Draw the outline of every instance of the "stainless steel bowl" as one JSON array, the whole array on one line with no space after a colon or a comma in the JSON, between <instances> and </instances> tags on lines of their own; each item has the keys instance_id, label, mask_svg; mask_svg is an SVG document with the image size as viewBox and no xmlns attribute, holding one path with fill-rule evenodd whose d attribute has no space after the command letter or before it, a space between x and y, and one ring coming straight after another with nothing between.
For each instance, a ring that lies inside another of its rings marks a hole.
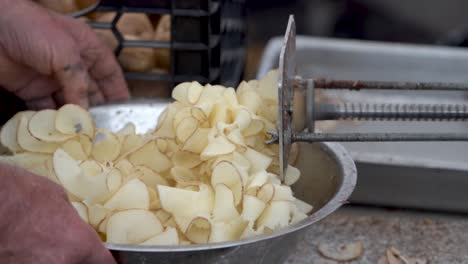
<instances>
[{"instance_id":1,"label":"stainless steel bowl","mask_svg":"<svg viewBox=\"0 0 468 264\"><path fill-rule=\"evenodd\" d=\"M303 172L300 180L292 187L296 196L314 206L314 211L309 217L301 222L279 231L268 235L237 241L201 245L157 247L153 246L139 246L106 244L120 263L128 264L167 263L202 264L217 263L282 263L291 251L295 249L295 245L301 241L304 229L327 216L339 208L348 198L354 189L356 182L356 166L348 153L341 145L334 143L306 144L300 145L300 152L297 167ZM132 121L137 127L137 131L142 133L155 127L159 115L164 109L169 101L133 101L123 104L116 104L96 107L90 110L95 119L98 127L116 130L124 126L126 122Z\"/></svg>"}]
</instances>

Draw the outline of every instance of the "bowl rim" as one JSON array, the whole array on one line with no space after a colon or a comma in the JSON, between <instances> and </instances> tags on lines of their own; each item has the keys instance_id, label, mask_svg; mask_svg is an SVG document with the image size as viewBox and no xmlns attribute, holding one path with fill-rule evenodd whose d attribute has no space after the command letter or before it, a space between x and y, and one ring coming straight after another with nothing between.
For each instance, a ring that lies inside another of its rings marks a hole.
<instances>
[{"instance_id":1,"label":"bowl rim","mask_svg":"<svg viewBox=\"0 0 468 264\"><path fill-rule=\"evenodd\" d=\"M221 249L234 248L254 243L268 240L293 233L305 228L323 219L334 212L347 202L347 200L353 192L356 185L357 177L357 170L354 162L347 150L341 144L333 142L322 142L318 143L321 149L330 155L339 165L340 172L343 176L333 197L321 208L302 221L270 234L258 236L240 240L213 243L179 246L153 246L131 245L104 243L107 248L112 251L129 252L150 253L192 252L216 249Z\"/></svg>"}]
</instances>

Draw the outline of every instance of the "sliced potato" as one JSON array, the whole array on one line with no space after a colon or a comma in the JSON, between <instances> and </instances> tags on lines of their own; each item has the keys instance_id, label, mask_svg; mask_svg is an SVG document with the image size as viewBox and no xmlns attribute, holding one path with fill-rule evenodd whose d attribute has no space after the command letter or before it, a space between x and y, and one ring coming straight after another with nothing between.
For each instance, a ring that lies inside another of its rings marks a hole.
<instances>
[{"instance_id":1,"label":"sliced potato","mask_svg":"<svg viewBox=\"0 0 468 264\"><path fill-rule=\"evenodd\" d=\"M320 243L318 246L318 250L323 257L330 259L342 262L355 260L362 256L364 252L364 246L362 241L356 241L351 243L343 245L339 245L338 247L333 247L333 245L324 243Z\"/></svg>"},{"instance_id":2,"label":"sliced potato","mask_svg":"<svg viewBox=\"0 0 468 264\"><path fill-rule=\"evenodd\" d=\"M288 165L285 176L284 181L286 185L292 185L298 181L300 177L301 174L299 170L296 168L290 165Z\"/></svg>"},{"instance_id":3,"label":"sliced potato","mask_svg":"<svg viewBox=\"0 0 468 264\"><path fill-rule=\"evenodd\" d=\"M299 210L305 214L309 214L313 210L313 206L301 200L296 198L293 202L293 203Z\"/></svg>"},{"instance_id":4,"label":"sliced potato","mask_svg":"<svg viewBox=\"0 0 468 264\"><path fill-rule=\"evenodd\" d=\"M24 149L18 144L17 137L17 132L19 123L22 115L26 115L27 118L29 118L36 112L32 111L24 111L16 114L5 123L1 129L0 134L0 143L4 146L8 148L12 153L17 153L22 151Z\"/></svg>"},{"instance_id":5,"label":"sliced potato","mask_svg":"<svg viewBox=\"0 0 468 264\"><path fill-rule=\"evenodd\" d=\"M135 135L136 133L136 128L134 124L130 122L126 124L126 125L116 132L116 136L120 138L124 138L126 136L131 135Z\"/></svg>"},{"instance_id":6,"label":"sliced potato","mask_svg":"<svg viewBox=\"0 0 468 264\"><path fill-rule=\"evenodd\" d=\"M261 186L257 193L257 198L258 198L264 202L266 203L270 203L275 195L275 192L276 190L273 184L271 183L265 183L265 184Z\"/></svg>"},{"instance_id":7,"label":"sliced potato","mask_svg":"<svg viewBox=\"0 0 468 264\"><path fill-rule=\"evenodd\" d=\"M40 153L52 153L60 146L56 143L52 142L47 142L39 140L31 135L29 131L28 126L29 119L25 114L21 114L18 125L17 134L18 145L23 149L28 151Z\"/></svg>"},{"instance_id":8,"label":"sliced potato","mask_svg":"<svg viewBox=\"0 0 468 264\"><path fill-rule=\"evenodd\" d=\"M213 243L220 242L230 241L239 239L243 231L249 223L244 221L240 218L236 218L228 222L214 222L213 225L212 231L209 242Z\"/></svg>"},{"instance_id":9,"label":"sliced potato","mask_svg":"<svg viewBox=\"0 0 468 264\"><path fill-rule=\"evenodd\" d=\"M208 136L210 129L208 128L199 128L187 139L183 145L182 150L190 152L199 154L200 153L207 147L208 143Z\"/></svg>"},{"instance_id":10,"label":"sliced potato","mask_svg":"<svg viewBox=\"0 0 468 264\"><path fill-rule=\"evenodd\" d=\"M251 172L254 173L261 171L267 170L270 165L272 161L272 158L265 155L251 148L247 148L247 150L243 153L244 157L248 160L252 166L251 167Z\"/></svg>"},{"instance_id":11,"label":"sliced potato","mask_svg":"<svg viewBox=\"0 0 468 264\"><path fill-rule=\"evenodd\" d=\"M285 201L272 201L266 208L258 219L257 222L257 226L264 226L273 230L279 229L284 227L288 225L290 221L290 209L289 202Z\"/></svg>"},{"instance_id":12,"label":"sliced potato","mask_svg":"<svg viewBox=\"0 0 468 264\"><path fill-rule=\"evenodd\" d=\"M257 91L258 93L263 99L270 100L277 103L278 101L278 79L279 73L278 75L278 70L271 70L264 76L259 80L258 81L258 86ZM276 114L278 112L275 112L275 116Z\"/></svg>"},{"instance_id":13,"label":"sliced potato","mask_svg":"<svg viewBox=\"0 0 468 264\"><path fill-rule=\"evenodd\" d=\"M159 151L154 140L147 143L137 150L130 154L128 158L130 162L134 165L143 165L159 173L163 172L171 168L172 164L171 160L165 155Z\"/></svg>"},{"instance_id":14,"label":"sliced potato","mask_svg":"<svg viewBox=\"0 0 468 264\"><path fill-rule=\"evenodd\" d=\"M202 160L206 160L217 156L229 154L235 151L236 150L236 146L227 140L224 136L218 136L209 141L208 144L202 151L200 156Z\"/></svg>"},{"instance_id":15,"label":"sliced potato","mask_svg":"<svg viewBox=\"0 0 468 264\"><path fill-rule=\"evenodd\" d=\"M118 137L111 132L103 129L97 129L93 142L93 145L91 154L93 158L97 161L102 162L106 162L115 160L120 154L121 149L121 145Z\"/></svg>"},{"instance_id":16,"label":"sliced potato","mask_svg":"<svg viewBox=\"0 0 468 264\"><path fill-rule=\"evenodd\" d=\"M140 165L135 167L134 170L139 171L143 174L138 178L143 181L148 187L155 189L157 185L164 185L168 186L169 184L167 180L156 172L145 166Z\"/></svg>"},{"instance_id":17,"label":"sliced potato","mask_svg":"<svg viewBox=\"0 0 468 264\"><path fill-rule=\"evenodd\" d=\"M57 112L56 110L47 109L37 112L30 118L28 128L31 134L38 139L48 142L63 142L69 139L75 135L73 134L64 134L56 130L55 123Z\"/></svg>"},{"instance_id":18,"label":"sliced potato","mask_svg":"<svg viewBox=\"0 0 468 264\"><path fill-rule=\"evenodd\" d=\"M123 182L123 178L122 174L119 169L113 168L108 172L109 173L105 176L107 177L106 182L108 190L111 193L113 193L118 190L121 186Z\"/></svg>"},{"instance_id":19,"label":"sliced potato","mask_svg":"<svg viewBox=\"0 0 468 264\"><path fill-rule=\"evenodd\" d=\"M236 206L241 202L242 198L243 189L243 185L242 178L239 172L234 165L230 162L226 161L222 161L215 166L213 170L211 179L211 183L214 189L219 184L223 184L227 186L232 192L234 196L234 202Z\"/></svg>"},{"instance_id":20,"label":"sliced potato","mask_svg":"<svg viewBox=\"0 0 468 264\"><path fill-rule=\"evenodd\" d=\"M178 234L176 229L171 227L168 227L162 232L150 238L142 243L140 243L140 245L149 246L172 246L179 245L179 239Z\"/></svg>"},{"instance_id":21,"label":"sliced potato","mask_svg":"<svg viewBox=\"0 0 468 264\"><path fill-rule=\"evenodd\" d=\"M61 147L64 151L68 153L73 159L78 160L85 160L89 157L88 156L83 149L82 145L79 141L78 139L69 139L71 140L67 140Z\"/></svg>"},{"instance_id":22,"label":"sliced potato","mask_svg":"<svg viewBox=\"0 0 468 264\"><path fill-rule=\"evenodd\" d=\"M96 176L104 172L104 169L102 165L97 162L93 160L87 160L79 164L79 166L82 170L83 173L88 176Z\"/></svg>"},{"instance_id":23,"label":"sliced potato","mask_svg":"<svg viewBox=\"0 0 468 264\"><path fill-rule=\"evenodd\" d=\"M147 210L142 210L134 209L114 213L109 219L107 223L106 234L108 243L123 244L131 244L142 243L164 231L162 225L156 216Z\"/></svg>"},{"instance_id":24,"label":"sliced potato","mask_svg":"<svg viewBox=\"0 0 468 264\"><path fill-rule=\"evenodd\" d=\"M110 214L111 210L99 204L93 204L89 203L86 201L84 201L85 206L86 204L88 214L89 224L91 224L94 228L98 228L98 227L103 220Z\"/></svg>"},{"instance_id":25,"label":"sliced potato","mask_svg":"<svg viewBox=\"0 0 468 264\"><path fill-rule=\"evenodd\" d=\"M90 137L94 136L95 125L93 120L89 113L84 109L77 105L70 104L66 104L59 109L56 114L55 124L55 128L60 132L64 134L68 134L72 135L77 134L84 134Z\"/></svg>"},{"instance_id":26,"label":"sliced potato","mask_svg":"<svg viewBox=\"0 0 468 264\"><path fill-rule=\"evenodd\" d=\"M210 237L211 233L211 224L209 220L205 218L201 217L195 217L191 222L188 227L186 232L185 233L186 237L192 242L201 244L206 243L207 243Z\"/></svg>"},{"instance_id":27,"label":"sliced potato","mask_svg":"<svg viewBox=\"0 0 468 264\"><path fill-rule=\"evenodd\" d=\"M215 196L213 212L213 220L215 221L228 222L229 220L238 218L240 216L235 206L233 192L224 184L217 184L215 187Z\"/></svg>"},{"instance_id":28,"label":"sliced potato","mask_svg":"<svg viewBox=\"0 0 468 264\"><path fill-rule=\"evenodd\" d=\"M191 137L193 134L198 128L198 122L194 117L190 116L182 120L178 125L176 129L176 139L183 143L187 141L187 139Z\"/></svg>"},{"instance_id":29,"label":"sliced potato","mask_svg":"<svg viewBox=\"0 0 468 264\"><path fill-rule=\"evenodd\" d=\"M243 200L243 204L242 208L243 208L241 216L242 218L243 219L247 221L251 224L253 224L262 213L266 206L266 203L258 198L254 196L248 195L244 195Z\"/></svg>"},{"instance_id":30,"label":"sliced potato","mask_svg":"<svg viewBox=\"0 0 468 264\"><path fill-rule=\"evenodd\" d=\"M104 205L104 207L114 210L142 209L149 209L150 203L150 199L147 187L143 182L138 179L132 179L123 185Z\"/></svg>"},{"instance_id":31,"label":"sliced potato","mask_svg":"<svg viewBox=\"0 0 468 264\"><path fill-rule=\"evenodd\" d=\"M185 151L176 151L172 157L172 161L175 166L183 167L186 168L190 169L195 167L201 164L202 162L200 158L197 154Z\"/></svg>"}]
</instances>

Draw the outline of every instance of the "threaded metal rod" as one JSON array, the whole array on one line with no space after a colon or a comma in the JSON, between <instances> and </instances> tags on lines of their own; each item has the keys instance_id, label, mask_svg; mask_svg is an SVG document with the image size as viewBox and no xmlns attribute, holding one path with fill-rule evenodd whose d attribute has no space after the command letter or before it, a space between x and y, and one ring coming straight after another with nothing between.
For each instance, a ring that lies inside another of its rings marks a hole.
<instances>
[{"instance_id":1,"label":"threaded metal rod","mask_svg":"<svg viewBox=\"0 0 468 264\"><path fill-rule=\"evenodd\" d=\"M314 120L321 120L355 119L366 120L417 120L440 121L448 120L453 121L459 121L468 120L468 105L462 104L449 105L439 104L388 104L366 103L345 103L341 104L316 104Z\"/></svg>"},{"instance_id":2,"label":"threaded metal rod","mask_svg":"<svg viewBox=\"0 0 468 264\"><path fill-rule=\"evenodd\" d=\"M340 133L301 133L293 135L293 141L320 142L386 142L409 141L468 141L468 133L393 133L348 133L344 134ZM273 133L273 138L268 143L274 142L275 138Z\"/></svg>"}]
</instances>

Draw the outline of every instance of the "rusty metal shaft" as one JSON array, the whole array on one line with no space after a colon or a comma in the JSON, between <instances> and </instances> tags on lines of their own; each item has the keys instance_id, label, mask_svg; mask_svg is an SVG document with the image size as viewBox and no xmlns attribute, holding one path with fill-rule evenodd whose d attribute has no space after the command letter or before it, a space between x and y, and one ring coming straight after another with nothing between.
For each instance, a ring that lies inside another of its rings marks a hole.
<instances>
[{"instance_id":1,"label":"rusty metal shaft","mask_svg":"<svg viewBox=\"0 0 468 264\"><path fill-rule=\"evenodd\" d=\"M468 120L468 105L462 104L456 104L452 105L446 104L389 104L367 103L344 103L340 104L316 104L314 112L314 120L330 120L347 119L370 120L405 120L428 121L461 121Z\"/></svg>"}]
</instances>

